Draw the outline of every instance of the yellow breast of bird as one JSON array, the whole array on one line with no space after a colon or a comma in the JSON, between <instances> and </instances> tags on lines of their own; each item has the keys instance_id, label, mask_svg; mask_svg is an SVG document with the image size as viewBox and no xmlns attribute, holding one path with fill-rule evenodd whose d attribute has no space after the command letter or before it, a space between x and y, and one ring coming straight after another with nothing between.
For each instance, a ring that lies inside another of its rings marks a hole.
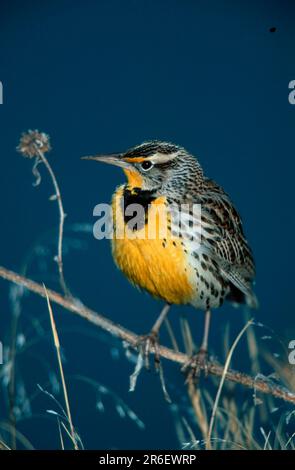
<instances>
[{"instance_id":1,"label":"yellow breast of bird","mask_svg":"<svg viewBox=\"0 0 295 470\"><path fill-rule=\"evenodd\" d=\"M170 237L169 224L169 218L166 211L162 212L166 200L163 196L151 202L150 208L156 209L154 217L150 217L151 212L149 208L147 217L142 227L135 231L130 229L124 218L124 207L123 202L124 187L120 186L114 195L112 203L114 220L114 233L112 241L112 251L115 262L119 268L133 284L148 291L152 295L173 304L188 304L192 298L194 290L190 282L191 274L191 269L187 263L185 251L180 239ZM159 228L163 220L166 216L167 230L167 236L163 235L163 225Z\"/></svg>"}]
</instances>

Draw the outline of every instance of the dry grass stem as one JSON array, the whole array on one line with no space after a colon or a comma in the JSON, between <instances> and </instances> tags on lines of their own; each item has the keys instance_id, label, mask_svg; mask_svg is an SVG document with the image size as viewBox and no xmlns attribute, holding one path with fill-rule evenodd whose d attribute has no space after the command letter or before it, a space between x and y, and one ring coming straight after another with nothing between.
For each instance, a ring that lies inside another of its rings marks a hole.
<instances>
[{"instance_id":1,"label":"dry grass stem","mask_svg":"<svg viewBox=\"0 0 295 470\"><path fill-rule=\"evenodd\" d=\"M53 336L58 362L59 370L61 378L62 386L64 397L66 407L66 411L71 433L71 438L74 445L75 450L79 450L79 449L75 435L75 432L72 420L71 412L70 408L68 394L64 374L61 357L60 348L60 344L57 330L50 302L48 295L47 290L44 284L43 285L45 294L47 302Z\"/></svg>"},{"instance_id":2,"label":"dry grass stem","mask_svg":"<svg viewBox=\"0 0 295 470\"><path fill-rule=\"evenodd\" d=\"M242 329L236 338L228 354L223 371L223 373L219 385L213 407L212 414L210 420L209 429L207 439L206 448L210 448L210 443L214 424L216 413L218 406L223 386L226 379L226 375L229 368L230 362L234 351L237 345L244 333L252 323L252 319L250 319Z\"/></svg>"}]
</instances>

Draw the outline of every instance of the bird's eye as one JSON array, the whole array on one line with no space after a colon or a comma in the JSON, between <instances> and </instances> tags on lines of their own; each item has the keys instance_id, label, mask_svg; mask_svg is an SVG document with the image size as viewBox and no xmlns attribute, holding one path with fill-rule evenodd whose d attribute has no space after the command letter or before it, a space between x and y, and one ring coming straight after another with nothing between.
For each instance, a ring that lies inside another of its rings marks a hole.
<instances>
[{"instance_id":1,"label":"bird's eye","mask_svg":"<svg viewBox=\"0 0 295 470\"><path fill-rule=\"evenodd\" d=\"M150 161L145 161L141 163L141 168L145 171L147 171L153 167L153 163Z\"/></svg>"}]
</instances>

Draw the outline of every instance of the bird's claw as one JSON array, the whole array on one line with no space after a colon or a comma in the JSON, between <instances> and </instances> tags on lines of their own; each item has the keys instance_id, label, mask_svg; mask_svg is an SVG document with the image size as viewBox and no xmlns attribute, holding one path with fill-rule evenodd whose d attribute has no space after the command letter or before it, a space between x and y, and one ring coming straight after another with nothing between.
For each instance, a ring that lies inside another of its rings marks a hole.
<instances>
[{"instance_id":1,"label":"bird's claw","mask_svg":"<svg viewBox=\"0 0 295 470\"><path fill-rule=\"evenodd\" d=\"M146 369L150 370L150 359L151 349L154 353L154 360L155 368L158 372L160 364L159 341L159 337L157 333L152 331L147 335L141 336L138 342L137 346L138 350L142 357L145 365Z\"/></svg>"},{"instance_id":2,"label":"bird's claw","mask_svg":"<svg viewBox=\"0 0 295 470\"><path fill-rule=\"evenodd\" d=\"M185 373L187 377L186 378L186 383L195 383L200 378L202 370L206 378L208 375L208 351L204 349L200 349L197 354L195 354L182 366L181 371Z\"/></svg>"}]
</instances>

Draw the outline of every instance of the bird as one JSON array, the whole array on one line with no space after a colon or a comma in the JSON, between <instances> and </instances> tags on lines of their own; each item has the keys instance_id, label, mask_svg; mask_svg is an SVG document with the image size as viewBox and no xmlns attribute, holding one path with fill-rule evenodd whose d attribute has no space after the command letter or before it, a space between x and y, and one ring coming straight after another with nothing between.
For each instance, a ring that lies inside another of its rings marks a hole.
<instances>
[{"instance_id":1,"label":"bird","mask_svg":"<svg viewBox=\"0 0 295 470\"><path fill-rule=\"evenodd\" d=\"M172 305L189 305L205 313L204 329L201 347L192 356L189 365L194 374L207 367L209 328L212 310L221 307L225 300L237 305L244 304L251 308L257 308L258 302L253 287L255 276L255 265L252 252L244 233L240 216L228 195L220 185L206 176L197 158L181 146L168 142L153 140L144 142L125 151L106 155L93 155L81 158L102 162L120 167L124 171L127 181L117 187L112 198L113 222L112 253L115 263L132 284L149 293L154 297L164 301L164 307L148 335L143 335L142 351L144 351L147 363L150 347L154 347L155 361L159 363L159 331ZM157 217L151 215L160 207L165 209L166 230L163 237L158 231L161 214L156 212ZM133 207L142 207L142 217L132 221ZM183 211L181 224L174 214ZM152 237L147 236L152 227L156 232L156 236ZM197 217L194 211L194 207L200 207Z\"/></svg>"}]
</instances>

